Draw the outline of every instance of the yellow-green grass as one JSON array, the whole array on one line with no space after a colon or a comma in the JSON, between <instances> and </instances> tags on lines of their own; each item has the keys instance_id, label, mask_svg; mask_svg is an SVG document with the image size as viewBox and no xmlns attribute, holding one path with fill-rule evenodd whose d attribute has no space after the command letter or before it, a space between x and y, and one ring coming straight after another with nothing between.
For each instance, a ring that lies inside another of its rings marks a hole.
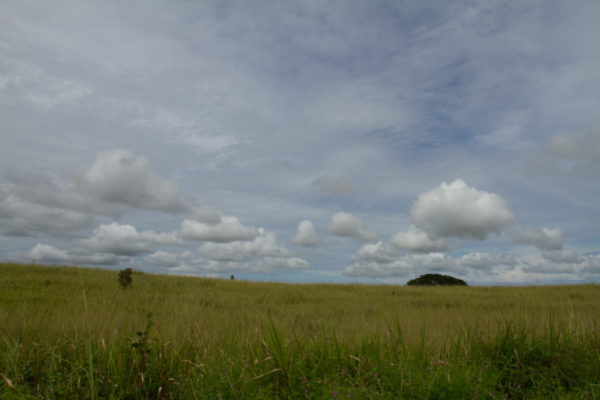
<instances>
[{"instance_id":1,"label":"yellow-green grass","mask_svg":"<svg viewBox=\"0 0 600 400\"><path fill-rule=\"evenodd\" d=\"M167 276L134 273L131 288L120 288L116 271L77 268L0 264L0 398L273 398L431 398L593 398L600 397L600 287L596 285L528 287L441 287L434 288L362 285L297 285Z\"/></svg>"}]
</instances>

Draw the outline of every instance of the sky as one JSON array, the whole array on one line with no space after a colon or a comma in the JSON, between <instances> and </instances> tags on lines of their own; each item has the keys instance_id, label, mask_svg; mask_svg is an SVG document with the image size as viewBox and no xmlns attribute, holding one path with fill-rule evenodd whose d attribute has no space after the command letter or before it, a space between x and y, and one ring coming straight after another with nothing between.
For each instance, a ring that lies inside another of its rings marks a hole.
<instances>
[{"instance_id":1,"label":"sky","mask_svg":"<svg viewBox=\"0 0 600 400\"><path fill-rule=\"evenodd\" d=\"M1 0L0 23L0 261L58 265L80 265L113 269L130 268L155 273L288 282L338 282L399 284L425 273L447 273L477 285L600 283L600 2L592 1L308 1L269 2L260 0L29 1Z\"/></svg>"}]
</instances>

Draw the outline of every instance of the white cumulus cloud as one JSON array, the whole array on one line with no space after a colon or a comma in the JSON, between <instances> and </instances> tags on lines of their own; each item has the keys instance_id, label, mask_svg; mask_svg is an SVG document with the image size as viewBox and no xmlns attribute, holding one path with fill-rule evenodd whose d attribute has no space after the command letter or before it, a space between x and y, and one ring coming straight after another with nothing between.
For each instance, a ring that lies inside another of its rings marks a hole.
<instances>
[{"instance_id":1,"label":"white cumulus cloud","mask_svg":"<svg viewBox=\"0 0 600 400\"><path fill-rule=\"evenodd\" d=\"M390 240L390 243L394 246L399 249L416 252L434 252L446 250L449 248L449 242L445 239L440 239L432 240L427 233L412 225L407 231L395 234Z\"/></svg>"},{"instance_id":2,"label":"white cumulus cloud","mask_svg":"<svg viewBox=\"0 0 600 400\"><path fill-rule=\"evenodd\" d=\"M470 187L463 181L459 179L449 184L444 181L440 186L419 195L411 209L411 219L416 226L434 238L456 237L483 240L490 233L499 233L513 222L514 217L500 196Z\"/></svg>"},{"instance_id":3,"label":"white cumulus cloud","mask_svg":"<svg viewBox=\"0 0 600 400\"><path fill-rule=\"evenodd\" d=\"M315 246L319 245L320 241L312 222L307 220L304 220L299 223L294 241L295 244L306 247Z\"/></svg>"}]
</instances>

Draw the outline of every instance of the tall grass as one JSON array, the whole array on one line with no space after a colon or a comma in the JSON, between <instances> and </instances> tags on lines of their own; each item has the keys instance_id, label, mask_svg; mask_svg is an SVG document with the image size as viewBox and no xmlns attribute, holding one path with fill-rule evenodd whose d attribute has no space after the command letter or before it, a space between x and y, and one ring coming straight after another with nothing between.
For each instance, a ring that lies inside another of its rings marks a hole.
<instances>
[{"instance_id":1,"label":"tall grass","mask_svg":"<svg viewBox=\"0 0 600 400\"><path fill-rule=\"evenodd\" d=\"M0 398L199 398L386 399L409 398L453 399L470 398L600 398L600 286L422 288L356 285L296 285L162 276L134 273L131 288L121 289L116 271L0 264Z\"/></svg>"}]
</instances>

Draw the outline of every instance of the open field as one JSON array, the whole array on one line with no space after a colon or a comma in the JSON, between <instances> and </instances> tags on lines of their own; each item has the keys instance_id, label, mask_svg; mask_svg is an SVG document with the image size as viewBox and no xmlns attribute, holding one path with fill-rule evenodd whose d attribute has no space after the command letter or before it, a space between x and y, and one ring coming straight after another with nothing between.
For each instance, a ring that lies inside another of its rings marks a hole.
<instances>
[{"instance_id":1,"label":"open field","mask_svg":"<svg viewBox=\"0 0 600 400\"><path fill-rule=\"evenodd\" d=\"M480 287L434 288L354 285L295 285L163 276L134 273L132 286L126 290L119 287L116 271L0 264L0 398L203 398L385 399L408 398L456 399L465 398L600 398L600 287L596 285L541 287Z\"/></svg>"}]
</instances>

